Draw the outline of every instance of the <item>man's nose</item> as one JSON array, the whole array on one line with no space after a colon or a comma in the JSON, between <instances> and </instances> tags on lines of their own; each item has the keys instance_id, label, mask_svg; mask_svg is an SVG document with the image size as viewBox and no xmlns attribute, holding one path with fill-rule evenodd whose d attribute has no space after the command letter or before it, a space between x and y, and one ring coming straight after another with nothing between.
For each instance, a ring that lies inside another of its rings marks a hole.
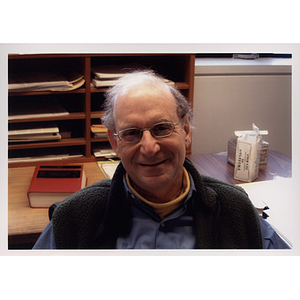
<instances>
[{"instance_id":1,"label":"man's nose","mask_svg":"<svg viewBox=\"0 0 300 300\"><path fill-rule=\"evenodd\" d=\"M144 130L140 142L141 146L140 147L140 152L145 155L149 156L153 156L154 155L160 150L160 146L158 143L156 138L152 136L151 132L148 130Z\"/></svg>"}]
</instances>

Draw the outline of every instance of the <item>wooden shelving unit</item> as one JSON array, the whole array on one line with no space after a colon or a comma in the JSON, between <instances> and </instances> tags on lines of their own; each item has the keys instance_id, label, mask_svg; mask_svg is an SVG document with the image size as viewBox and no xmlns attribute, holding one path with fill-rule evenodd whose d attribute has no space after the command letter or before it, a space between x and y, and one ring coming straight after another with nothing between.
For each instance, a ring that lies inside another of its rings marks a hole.
<instances>
[{"instance_id":1,"label":"wooden shelving unit","mask_svg":"<svg viewBox=\"0 0 300 300\"><path fill-rule=\"evenodd\" d=\"M14 157L20 155L26 155L26 150L31 154L38 154L42 151L54 152L58 149L79 150L82 155L80 158L70 158L60 161L66 163L94 161L95 159L92 152L92 147L94 143L108 143L107 139L103 138L93 138L90 130L91 124L99 122L100 118L103 114L101 108L107 88L96 88L91 84L92 80L92 66L109 65L140 64L175 82L175 84L189 100L192 107L193 105L194 75L195 54L26 54L20 55L16 54L8 55L8 70L9 74L15 72L53 70L61 70L74 69L84 75L85 84L79 88L71 91L57 92L9 92L8 97L9 105L18 105L18 101L27 101L31 99L37 99L43 101L50 101L57 98L70 113L69 115L39 118L30 118L19 120L9 120L9 127L13 127L16 124L23 125L34 122L48 122L69 128L71 131L71 137L55 141L28 143L8 144L8 157ZM37 164L40 161L30 161L26 162L9 162L9 167L17 167Z\"/></svg>"}]
</instances>

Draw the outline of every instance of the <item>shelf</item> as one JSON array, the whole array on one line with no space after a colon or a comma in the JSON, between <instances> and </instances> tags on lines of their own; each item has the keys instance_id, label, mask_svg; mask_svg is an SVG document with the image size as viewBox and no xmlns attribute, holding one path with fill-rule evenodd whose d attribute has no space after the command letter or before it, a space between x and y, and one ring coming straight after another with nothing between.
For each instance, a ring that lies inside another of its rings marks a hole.
<instances>
[{"instance_id":1,"label":"shelf","mask_svg":"<svg viewBox=\"0 0 300 300\"><path fill-rule=\"evenodd\" d=\"M12 97L21 96L30 96L47 95L53 95L70 94L82 94L86 93L86 89L84 88L80 88L78 89L67 91L48 91L30 92L8 92L8 96Z\"/></svg>"},{"instance_id":2,"label":"shelf","mask_svg":"<svg viewBox=\"0 0 300 300\"><path fill-rule=\"evenodd\" d=\"M59 127L61 131L70 131L74 138L63 138L57 141L49 141L29 143L8 144L9 156L21 155L22 156L27 152L34 152L37 156L44 151L52 151L66 147L66 151L78 148L84 157L78 158L66 159L65 162L74 162L97 161L92 154L92 146L96 143L108 144L108 138L96 138L92 137L90 129L92 124L99 122L104 113L101 109L105 99L105 94L110 87L95 88L92 83L93 76L92 71L93 66L137 64L142 65L173 81L178 89L180 89L190 102L191 108L193 104L194 74L195 54L157 53L130 53L126 54L118 53L80 53L74 54L62 53L58 54L54 53L50 54L8 54L8 72L17 74L26 71L68 71L70 68L76 70L84 76L85 84L77 89L65 91L8 92L9 108L13 108L18 107L19 103L33 103L36 101L47 104L50 100L57 101L71 114L67 115L40 117L12 120L8 121L10 127L30 125L36 122L53 122ZM16 167L26 165L34 165L38 162L11 162L8 167ZM189 149L186 153L190 153Z\"/></svg>"},{"instance_id":3,"label":"shelf","mask_svg":"<svg viewBox=\"0 0 300 300\"><path fill-rule=\"evenodd\" d=\"M97 88L93 86L91 88L91 93L103 93L107 92L109 88L108 87L102 88ZM179 89L189 89L189 85L185 82L175 82L175 87Z\"/></svg>"},{"instance_id":4,"label":"shelf","mask_svg":"<svg viewBox=\"0 0 300 300\"><path fill-rule=\"evenodd\" d=\"M91 114L91 118L94 119L99 118L99 119L104 115L104 111L92 111Z\"/></svg>"},{"instance_id":5,"label":"shelf","mask_svg":"<svg viewBox=\"0 0 300 300\"><path fill-rule=\"evenodd\" d=\"M91 142L108 142L108 138L106 137L102 137L104 138L91 138Z\"/></svg>"},{"instance_id":6,"label":"shelf","mask_svg":"<svg viewBox=\"0 0 300 300\"><path fill-rule=\"evenodd\" d=\"M65 138L67 139L63 139L56 141L41 142L33 143L26 143L20 144L22 143L16 144L9 144L8 147L9 150L18 149L28 149L37 148L56 147L72 146L77 145L85 145L86 143L86 139L84 138Z\"/></svg>"},{"instance_id":7,"label":"shelf","mask_svg":"<svg viewBox=\"0 0 300 300\"><path fill-rule=\"evenodd\" d=\"M175 87L182 90L185 89L189 89L189 84L188 84L184 82L175 82Z\"/></svg>"},{"instance_id":8,"label":"shelf","mask_svg":"<svg viewBox=\"0 0 300 300\"><path fill-rule=\"evenodd\" d=\"M91 86L91 90L90 88L91 93L104 93L108 91L108 87L102 88L97 88L92 85Z\"/></svg>"},{"instance_id":9,"label":"shelf","mask_svg":"<svg viewBox=\"0 0 300 300\"><path fill-rule=\"evenodd\" d=\"M72 58L76 57L80 58L80 57L84 58L88 55L86 54L79 54L81 53L76 54L70 53L72 54L66 53L47 53L43 54L8 54L8 58L11 60L33 59L39 59L58 58Z\"/></svg>"},{"instance_id":10,"label":"shelf","mask_svg":"<svg viewBox=\"0 0 300 300\"><path fill-rule=\"evenodd\" d=\"M81 112L77 112L79 113L70 113L69 115L61 116L52 116L40 118L41 117L33 118L20 119L10 120L7 122L11 123L19 123L32 122L49 121L68 120L82 120L86 119L86 114Z\"/></svg>"},{"instance_id":11,"label":"shelf","mask_svg":"<svg viewBox=\"0 0 300 300\"><path fill-rule=\"evenodd\" d=\"M28 162L30 161L24 162L10 162L9 165L11 167L23 167L34 166L38 164L44 164L55 163L53 164L62 163L67 163L71 164L76 163L80 163L93 162L97 161L95 157L93 156L89 156L91 157L79 157L73 158L71 157L63 160L59 159L53 160L39 160Z\"/></svg>"}]
</instances>

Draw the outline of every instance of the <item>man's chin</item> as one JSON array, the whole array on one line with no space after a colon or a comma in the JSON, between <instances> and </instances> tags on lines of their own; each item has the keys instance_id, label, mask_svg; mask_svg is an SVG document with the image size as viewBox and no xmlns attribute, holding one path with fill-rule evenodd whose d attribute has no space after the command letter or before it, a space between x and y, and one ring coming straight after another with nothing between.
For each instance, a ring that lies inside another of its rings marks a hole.
<instances>
[{"instance_id":1,"label":"man's chin","mask_svg":"<svg viewBox=\"0 0 300 300\"><path fill-rule=\"evenodd\" d=\"M149 194L156 193L154 194L159 193L159 191L165 188L169 182L164 175L163 173L162 175L148 176L144 177L142 176L137 178L133 183L133 187L138 191Z\"/></svg>"}]
</instances>

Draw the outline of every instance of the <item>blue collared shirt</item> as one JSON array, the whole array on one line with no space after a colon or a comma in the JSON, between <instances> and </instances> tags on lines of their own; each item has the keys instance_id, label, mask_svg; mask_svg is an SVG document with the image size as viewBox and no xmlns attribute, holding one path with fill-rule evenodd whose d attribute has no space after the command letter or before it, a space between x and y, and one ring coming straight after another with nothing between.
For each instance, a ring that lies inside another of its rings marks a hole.
<instances>
[{"instance_id":1,"label":"blue collared shirt","mask_svg":"<svg viewBox=\"0 0 300 300\"><path fill-rule=\"evenodd\" d=\"M181 206L161 220L160 216L149 206L132 193L127 184L124 175L124 184L128 197L132 202L132 225L130 233L126 236L117 238L116 248L119 249L191 249L195 248L196 242L193 225L193 216L189 205L195 188L194 183L190 175L191 186L185 201Z\"/></svg>"},{"instance_id":2,"label":"blue collared shirt","mask_svg":"<svg viewBox=\"0 0 300 300\"><path fill-rule=\"evenodd\" d=\"M182 206L181 206L161 220L158 214L153 211L150 207L139 199L131 192L124 179L125 188L127 192L128 198L133 203L132 208L133 217L132 222L132 227L130 233L126 236L118 237L116 245L116 249L194 249L196 244L193 225L193 218L190 204L195 186L192 178L190 177L191 188ZM265 249L291 249L278 235L270 224L265 220L259 216L259 220L262 238L262 248ZM51 220L35 244L33 249L56 249L53 234L52 222Z\"/></svg>"}]
</instances>

